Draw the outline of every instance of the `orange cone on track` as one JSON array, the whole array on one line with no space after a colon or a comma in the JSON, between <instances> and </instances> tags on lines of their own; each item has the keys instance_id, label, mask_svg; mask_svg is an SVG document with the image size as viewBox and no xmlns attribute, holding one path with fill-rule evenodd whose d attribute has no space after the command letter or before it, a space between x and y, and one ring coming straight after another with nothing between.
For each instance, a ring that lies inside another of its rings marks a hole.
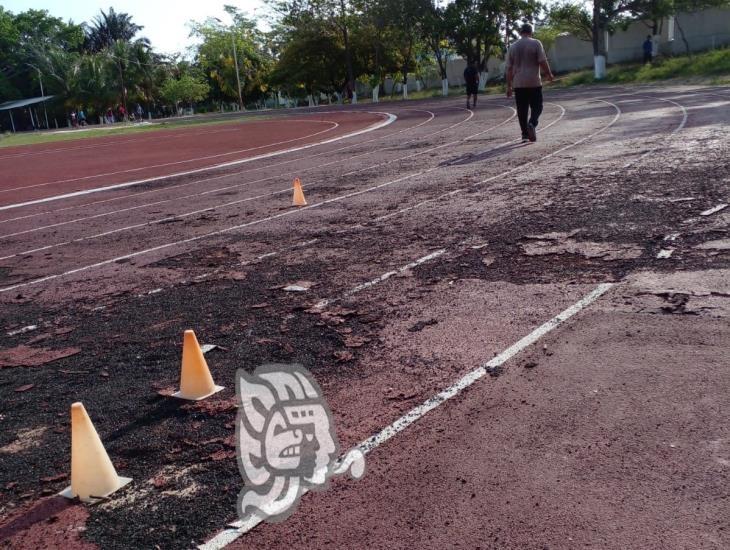
<instances>
[{"instance_id":1,"label":"orange cone on track","mask_svg":"<svg viewBox=\"0 0 730 550\"><path fill-rule=\"evenodd\" d=\"M119 477L82 403L78 402L71 405L71 485L59 494L70 499L76 497L85 502L93 502L109 495L131 482L130 478Z\"/></svg>"},{"instance_id":2,"label":"orange cone on track","mask_svg":"<svg viewBox=\"0 0 730 550\"><path fill-rule=\"evenodd\" d=\"M306 206L307 204L306 200L303 193L302 186L300 179L296 178L293 185L294 189L293 198L293 206Z\"/></svg>"},{"instance_id":3,"label":"orange cone on track","mask_svg":"<svg viewBox=\"0 0 730 550\"><path fill-rule=\"evenodd\" d=\"M181 373L180 391L174 394L173 397L190 400L198 401L210 396L225 388L215 385L202 351L198 343L195 333L191 330L186 330L184 336L184 340Z\"/></svg>"}]
</instances>

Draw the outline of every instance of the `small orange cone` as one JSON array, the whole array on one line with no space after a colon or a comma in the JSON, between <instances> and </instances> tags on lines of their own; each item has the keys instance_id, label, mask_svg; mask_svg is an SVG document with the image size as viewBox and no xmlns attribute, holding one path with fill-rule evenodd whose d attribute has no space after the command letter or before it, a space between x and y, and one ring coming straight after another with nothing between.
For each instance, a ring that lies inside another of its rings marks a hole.
<instances>
[{"instance_id":1,"label":"small orange cone","mask_svg":"<svg viewBox=\"0 0 730 550\"><path fill-rule=\"evenodd\" d=\"M215 385L202 351L198 343L195 333L191 330L186 330L184 334L184 340L181 373L180 391L174 394L173 397L190 400L198 401L210 396L225 388Z\"/></svg>"},{"instance_id":2,"label":"small orange cone","mask_svg":"<svg viewBox=\"0 0 730 550\"><path fill-rule=\"evenodd\" d=\"M300 179L296 178L293 185L294 189L293 198L293 206L306 206L307 204L306 200L303 193L302 186Z\"/></svg>"},{"instance_id":3,"label":"small orange cone","mask_svg":"<svg viewBox=\"0 0 730 550\"><path fill-rule=\"evenodd\" d=\"M131 479L118 476L90 419L82 403L78 402L71 405L71 485L59 494L70 499L76 497L85 502L93 502L108 496L129 483Z\"/></svg>"}]
</instances>

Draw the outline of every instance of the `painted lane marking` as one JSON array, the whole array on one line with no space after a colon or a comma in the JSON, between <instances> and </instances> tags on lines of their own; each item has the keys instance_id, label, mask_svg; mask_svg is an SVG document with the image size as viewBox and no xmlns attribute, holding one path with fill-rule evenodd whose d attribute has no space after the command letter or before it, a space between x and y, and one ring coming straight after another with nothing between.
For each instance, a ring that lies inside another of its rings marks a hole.
<instances>
[{"instance_id":1,"label":"painted lane marking","mask_svg":"<svg viewBox=\"0 0 730 550\"><path fill-rule=\"evenodd\" d=\"M242 188L255 184L273 180L277 180L283 177L296 175L306 171L349 162L356 158L369 155L390 148L384 147L377 150L363 153L346 158L318 165L308 169L268 177L239 184L209 190L198 193L180 196L144 204L102 213L91 216L83 217L38 227L0 236L0 239L8 238L52 228L71 224L107 216L181 200ZM207 178L176 186L167 187L163 189L158 189L136 194L134 196L150 192L160 192L174 188L188 186L230 177L259 169L254 169ZM390 135L387 137L427 124L435 118L435 114L429 111L423 111L430 114L429 119L415 126L410 127ZM473 112L469 117L449 127L425 136L430 137L464 123L471 119ZM416 140L410 140L397 145L403 145ZM286 161L277 165L290 163L296 161ZM379 163L365 169L381 166ZM259 195L259 199L269 195ZM13 256L9 256L1 259L5 259ZM347 146L342 149L353 147ZM278 194L274 192L269 194ZM23 254L22 252L15 255ZM326 153L321 153L316 156Z\"/></svg>"},{"instance_id":2,"label":"painted lane marking","mask_svg":"<svg viewBox=\"0 0 730 550\"><path fill-rule=\"evenodd\" d=\"M39 325L30 325L14 330L5 333L10 337L26 333L37 329Z\"/></svg>"},{"instance_id":3,"label":"painted lane marking","mask_svg":"<svg viewBox=\"0 0 730 550\"><path fill-rule=\"evenodd\" d=\"M661 249L655 258L660 259L667 259L671 258L672 255L675 250L674 248L670 248L666 249Z\"/></svg>"},{"instance_id":4,"label":"painted lane marking","mask_svg":"<svg viewBox=\"0 0 730 550\"><path fill-rule=\"evenodd\" d=\"M638 96L640 97L654 99L672 104L680 109L682 113L682 118L677 127L675 127L669 135L664 137L663 139L667 139L682 130L685 126L688 120L688 111L684 106L672 100L651 96ZM624 170L641 161L659 148L662 144L657 144L635 159L625 164L622 168ZM612 172L611 175L615 175L622 170L617 170L619 171Z\"/></svg>"},{"instance_id":5,"label":"painted lane marking","mask_svg":"<svg viewBox=\"0 0 730 550\"><path fill-rule=\"evenodd\" d=\"M6 287L0 289L0 294L35 285L105 266L110 264L144 255L210 237L224 234L309 210L374 191L438 170L440 166L436 166L429 169L407 175L378 185L352 192L293 210L287 211L223 229L168 243L91 264L56 274L46 276ZM601 133L614 124L620 115L620 109L615 105L603 100L595 100L611 105L617 110L617 114L609 125L579 141L564 147L551 154L518 166L504 173L472 185L478 185L545 159ZM561 116L555 123L562 119L565 113L564 108ZM446 195L456 194L452 192ZM432 201L424 201L424 204ZM460 189L455 192L464 191ZM406 211L413 208L401 210Z\"/></svg>"},{"instance_id":6,"label":"painted lane marking","mask_svg":"<svg viewBox=\"0 0 730 550\"><path fill-rule=\"evenodd\" d=\"M381 139L376 137L329 151L322 152L264 166L201 179L185 183L147 190L106 199L88 202L59 209L45 211L7 219L0 220L0 224L7 223L70 210L84 208L94 205L108 203L149 194L159 193L180 188L199 185L203 183L231 177L243 174L262 170L293 163L345 150ZM405 109L429 114L430 118L420 123L389 134L384 137L389 138L409 130L417 128L430 122L435 118L435 114L429 111L417 109ZM306 171L319 168L315 166L302 170ZM150 203L144 203L141 207L150 205ZM216 190L229 189L225 187ZM254 181L249 183L258 183ZM118 211L110 211L114 213Z\"/></svg>"},{"instance_id":7,"label":"painted lane marking","mask_svg":"<svg viewBox=\"0 0 730 550\"><path fill-rule=\"evenodd\" d=\"M0 261L35 253L71 244L107 236L122 232L163 223L167 223L199 214L205 213L255 200L291 192L291 186L285 188L255 196L215 205L206 208L127 226L98 233L30 249L0 257ZM345 176L378 168L387 164L416 156L481 135L506 124L516 116L516 111L511 116L502 122L463 139L388 161L370 165L348 173ZM69 224L75 221L106 217L111 213L105 213L78 219L1 236L0 239L6 238ZM178 197L140 206L131 207L124 210L133 210L190 197L207 195L222 190L218 189L195 194L184 197ZM475 115L471 111L469 116L465 119L431 135L436 134L468 122ZM248 183L256 183L278 178L277 175ZM247 184L237 184L223 189L229 189L242 186ZM338 160L329 164L339 164L344 161ZM309 184L303 187L311 189L313 185Z\"/></svg>"},{"instance_id":8,"label":"painted lane marking","mask_svg":"<svg viewBox=\"0 0 730 550\"><path fill-rule=\"evenodd\" d=\"M181 160L168 162L154 165L150 165L111 172L101 173L73 178L64 179L7 189L0 190L0 194L29 189L53 185L100 178L104 177L137 172L152 169L191 163L192 162L214 159L267 148L303 140L336 130L341 125L333 121L315 121L331 125L329 128L307 135L301 137L249 148L237 150ZM301 121L293 120L292 122L305 122Z\"/></svg>"},{"instance_id":9,"label":"painted lane marking","mask_svg":"<svg viewBox=\"0 0 730 550\"><path fill-rule=\"evenodd\" d=\"M27 250L0 257L0 261L48 250L59 247L107 236L125 231L158 224L167 223L203 213L209 212L255 200L285 193L291 192L291 186L285 188L254 196L236 200L197 210L166 217L110 230L103 232ZM28 230L0 237L5 238L71 223L70 221L32 230ZM384 162L362 168L350 173L352 174L377 168L388 163ZM142 206L132 207L126 210L136 209L181 199L179 196L178 198L160 201ZM505 124L515 116L514 113L509 119L474 135L480 135ZM474 116L471 112L469 117L447 128L448 129L467 122ZM84 218L84 220L105 217L110 213L104 213ZM215 192L210 190L205 192L188 196L190 197L206 195ZM329 164L336 164L343 163L340 159ZM278 179L277 176L258 181L264 181L272 179ZM396 160L407 158L415 155L407 155ZM302 186L312 188L311 183L307 186ZM230 187L239 187L240 185Z\"/></svg>"},{"instance_id":10,"label":"painted lane marking","mask_svg":"<svg viewBox=\"0 0 730 550\"><path fill-rule=\"evenodd\" d=\"M528 334L495 357L462 377L456 382L405 414L376 434L358 444L352 449L367 454L382 445L438 407L459 394L485 376L492 370L500 366L578 313L592 304L613 287L613 283L599 284L595 289L580 300ZM224 530L205 543L197 547L202 550L220 550L250 531L262 522L256 518L252 518L245 522L239 521L229 524L233 527ZM350 452L344 454L340 459L341 461Z\"/></svg>"},{"instance_id":11,"label":"painted lane marking","mask_svg":"<svg viewBox=\"0 0 730 550\"><path fill-rule=\"evenodd\" d=\"M699 214L701 216L706 217L721 211L728 207L728 204L719 204L719 205L704 211Z\"/></svg>"},{"instance_id":12,"label":"painted lane marking","mask_svg":"<svg viewBox=\"0 0 730 550\"><path fill-rule=\"evenodd\" d=\"M183 244L194 242L201 239L222 234L262 223L349 198L373 191L422 175L432 172L440 168L438 165L429 169L415 173L371 187L303 207L249 222L182 240L164 244L125 255L77 268L58 274L51 275L5 287L0 289L0 294L61 278L121 261ZM560 121L565 114L565 109L561 107L562 111L560 117L548 126ZM525 165L522 165L504 173L509 173ZM404 212L411 208L399 211Z\"/></svg>"},{"instance_id":13,"label":"painted lane marking","mask_svg":"<svg viewBox=\"0 0 730 550\"><path fill-rule=\"evenodd\" d=\"M166 179L194 174L256 161L316 147L350 138L382 128L392 123L397 119L396 115L388 113L373 113L387 116L386 120L361 130L326 140L289 149L277 151L243 159L236 160L202 168L139 180L70 193L8 205L0 206L0 211L8 210L32 205L40 204L80 196L111 190L124 188Z\"/></svg>"},{"instance_id":14,"label":"painted lane marking","mask_svg":"<svg viewBox=\"0 0 730 550\"><path fill-rule=\"evenodd\" d=\"M440 257L446 253L446 249L440 249L405 265L395 270L387 272L371 280L361 284L344 293L339 298L323 299L314 306L314 309L323 309L334 303L350 297L356 294L386 281L392 277L406 272L428 262L432 261Z\"/></svg>"}]
</instances>

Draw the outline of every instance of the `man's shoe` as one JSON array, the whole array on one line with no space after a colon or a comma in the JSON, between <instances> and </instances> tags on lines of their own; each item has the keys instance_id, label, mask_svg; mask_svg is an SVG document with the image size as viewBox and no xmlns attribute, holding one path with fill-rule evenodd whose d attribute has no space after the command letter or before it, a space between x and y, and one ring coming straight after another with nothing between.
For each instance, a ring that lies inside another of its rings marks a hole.
<instances>
[{"instance_id":1,"label":"man's shoe","mask_svg":"<svg viewBox=\"0 0 730 550\"><path fill-rule=\"evenodd\" d=\"M528 138L530 142L535 142L537 138L536 133L535 126L531 123L528 124L527 132Z\"/></svg>"},{"instance_id":2,"label":"man's shoe","mask_svg":"<svg viewBox=\"0 0 730 550\"><path fill-rule=\"evenodd\" d=\"M471 107L471 106L469 102L468 101L466 107L468 111Z\"/></svg>"},{"instance_id":3,"label":"man's shoe","mask_svg":"<svg viewBox=\"0 0 730 550\"><path fill-rule=\"evenodd\" d=\"M529 142L530 140L528 135L527 134L523 134L521 138L523 144L524 143Z\"/></svg>"}]
</instances>

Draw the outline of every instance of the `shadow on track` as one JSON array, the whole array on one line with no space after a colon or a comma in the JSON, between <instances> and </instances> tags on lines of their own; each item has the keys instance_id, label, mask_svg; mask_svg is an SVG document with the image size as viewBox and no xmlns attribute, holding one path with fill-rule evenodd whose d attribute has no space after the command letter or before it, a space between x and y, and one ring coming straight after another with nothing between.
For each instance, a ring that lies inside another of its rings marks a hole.
<instances>
[{"instance_id":1,"label":"shadow on track","mask_svg":"<svg viewBox=\"0 0 730 550\"><path fill-rule=\"evenodd\" d=\"M442 162L439 166L451 166L466 165L479 162L496 157L514 150L527 147L532 144L528 143L511 143L480 153L470 153L449 161Z\"/></svg>"}]
</instances>

